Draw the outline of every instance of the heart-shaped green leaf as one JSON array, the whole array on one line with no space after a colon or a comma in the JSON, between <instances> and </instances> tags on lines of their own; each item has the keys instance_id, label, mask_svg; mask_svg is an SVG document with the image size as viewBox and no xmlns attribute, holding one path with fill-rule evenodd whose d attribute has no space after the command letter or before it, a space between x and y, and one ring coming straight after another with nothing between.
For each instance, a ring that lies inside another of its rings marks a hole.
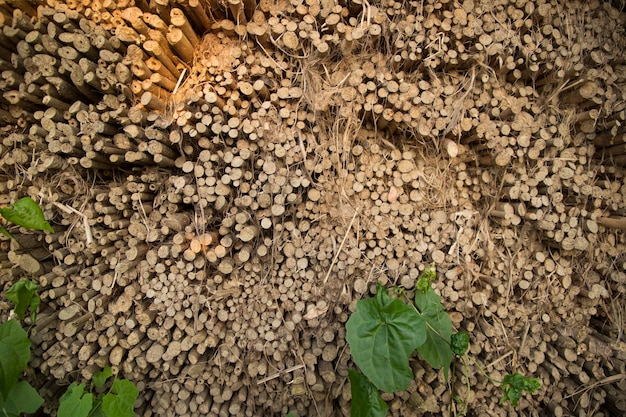
<instances>
[{"instance_id":1,"label":"heart-shaped green leaf","mask_svg":"<svg viewBox=\"0 0 626 417\"><path fill-rule=\"evenodd\" d=\"M352 314L346 325L346 338L350 346L354 361L365 375L377 388L386 392L405 390L414 377L408 363L411 353L426 340L426 332L425 321L415 310L398 299L392 299L380 285L376 295L374 298L357 301L356 312Z\"/></svg>"},{"instance_id":2,"label":"heart-shaped green leaf","mask_svg":"<svg viewBox=\"0 0 626 417\"><path fill-rule=\"evenodd\" d=\"M130 381L123 379L119 380L115 380L112 387L112 393L109 393L104 396L102 402L102 409L107 417L133 417L134 413L134 403L138 396L139 392L135 385Z\"/></svg>"},{"instance_id":3,"label":"heart-shaped green leaf","mask_svg":"<svg viewBox=\"0 0 626 417\"><path fill-rule=\"evenodd\" d=\"M68 388L60 399L60 405L57 413L58 417L88 417L93 405L93 394L84 391L85 387L85 384L78 384L74 382Z\"/></svg>"}]
</instances>

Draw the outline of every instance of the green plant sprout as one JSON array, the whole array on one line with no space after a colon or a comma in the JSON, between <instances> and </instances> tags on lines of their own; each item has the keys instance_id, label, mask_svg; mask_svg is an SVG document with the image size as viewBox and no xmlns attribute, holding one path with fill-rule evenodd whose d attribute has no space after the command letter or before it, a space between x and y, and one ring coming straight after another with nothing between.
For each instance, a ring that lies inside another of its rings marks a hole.
<instances>
[{"instance_id":1,"label":"green plant sprout","mask_svg":"<svg viewBox=\"0 0 626 417\"><path fill-rule=\"evenodd\" d=\"M540 388L541 384L540 380L536 378L529 378L519 373L509 374L505 376L501 384L504 394L500 401L500 405L510 400L512 406L516 406L524 391L531 393L533 393Z\"/></svg>"},{"instance_id":2,"label":"green plant sprout","mask_svg":"<svg viewBox=\"0 0 626 417\"><path fill-rule=\"evenodd\" d=\"M455 401L463 406L460 411L461 415L465 415L471 389L469 384L467 360L471 360L473 365L491 382L495 385L499 385L503 391L503 395L498 403L503 404L509 401L513 407L517 406L519 400L524 392L533 393L537 391L541 386L541 381L537 378L527 377L519 373L507 374L502 381L497 380L490 376L486 372L476 361L473 357L466 354L469 347L469 335L465 332L460 332L453 335L451 339L451 347L454 353L461 361L464 367L464 375L466 375L468 397L465 401L455 396Z\"/></svg>"},{"instance_id":3,"label":"green plant sprout","mask_svg":"<svg viewBox=\"0 0 626 417\"><path fill-rule=\"evenodd\" d=\"M111 369L108 365L103 370L96 373L93 377L87 392L85 390L85 384L73 382L60 399L60 405L58 411L58 417L133 417L134 413L134 404L138 396L139 392L134 383L125 379L118 379L113 374ZM103 389L107 381L113 376L113 380L107 392L98 394L97 391Z\"/></svg>"},{"instance_id":4,"label":"green plant sprout","mask_svg":"<svg viewBox=\"0 0 626 417\"><path fill-rule=\"evenodd\" d=\"M415 351L435 369L443 368L446 384L449 377L449 370L455 356L462 358L466 376L467 368L465 357L469 347L469 335L465 332L454 333L451 320L444 307L440 296L434 292L431 283L437 276L433 265L424 271L417 281L414 301L409 300L401 289L394 291L406 298L406 303L399 298L392 298L379 283L375 297L357 301L356 309L346 324L346 339L350 347L355 364L360 368L362 374L350 370L349 378L351 383L353 401L351 411L351 417L382 417L386 415L387 405L381 398L378 391L393 392L406 390L414 377L409 366L409 359ZM491 381L501 386L504 392L500 404L510 400L514 407L524 391L533 393L541 386L537 378L527 378L518 373L505 376L504 381L495 381L480 369ZM464 409L468 402L454 397L455 402L464 403Z\"/></svg>"},{"instance_id":5,"label":"green plant sprout","mask_svg":"<svg viewBox=\"0 0 626 417\"><path fill-rule=\"evenodd\" d=\"M7 207L0 208L0 215L7 221L19 226L34 230L39 230L53 232L55 231L46 220L40 207L31 197L24 197ZM0 233L9 238L14 238L3 226L0 226Z\"/></svg>"},{"instance_id":6,"label":"green plant sprout","mask_svg":"<svg viewBox=\"0 0 626 417\"><path fill-rule=\"evenodd\" d=\"M460 407L458 414L465 415L467 411L467 407L469 403L471 391L470 379L467 377L468 373L468 367L464 358L469 348L469 337L468 333L464 331L461 331L452 335L450 341L450 347L453 353L456 357L461 358L463 365L463 370L465 377L466 375L467 398L464 400L457 396L453 396L453 408L458 403ZM452 378L455 376L456 362L452 361L452 365L453 369ZM450 383L450 387L454 387L454 382L453 379Z\"/></svg>"}]
</instances>

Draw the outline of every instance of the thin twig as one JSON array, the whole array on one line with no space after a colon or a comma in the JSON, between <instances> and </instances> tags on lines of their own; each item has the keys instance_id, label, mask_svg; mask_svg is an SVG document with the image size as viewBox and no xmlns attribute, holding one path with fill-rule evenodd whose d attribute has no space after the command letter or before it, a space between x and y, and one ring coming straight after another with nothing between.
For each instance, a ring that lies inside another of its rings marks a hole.
<instances>
[{"instance_id":1,"label":"thin twig","mask_svg":"<svg viewBox=\"0 0 626 417\"><path fill-rule=\"evenodd\" d=\"M73 207L58 202L54 202L53 204L68 214L76 214L80 216L83 222L83 225L85 230L85 234L86 244L89 245L93 242L93 237L89 223L87 217L81 212L77 210Z\"/></svg>"},{"instance_id":2,"label":"thin twig","mask_svg":"<svg viewBox=\"0 0 626 417\"><path fill-rule=\"evenodd\" d=\"M337 260L339 255L341 252L353 224L357 214L358 214L359 208L357 207L352 218L348 228L340 245L332 261L324 280L324 285L328 280L332 270Z\"/></svg>"},{"instance_id":3,"label":"thin twig","mask_svg":"<svg viewBox=\"0 0 626 417\"><path fill-rule=\"evenodd\" d=\"M181 73L178 80L172 93L172 95L176 94L182 82L184 77L187 70L185 67Z\"/></svg>"},{"instance_id":4,"label":"thin twig","mask_svg":"<svg viewBox=\"0 0 626 417\"><path fill-rule=\"evenodd\" d=\"M626 373L621 373L619 374L613 375L605 378L599 381L594 382L582 387L569 396L564 397L564 400L571 398L581 393L597 387L618 382L626 378Z\"/></svg>"},{"instance_id":5,"label":"thin twig","mask_svg":"<svg viewBox=\"0 0 626 417\"><path fill-rule=\"evenodd\" d=\"M269 381L273 379L277 378L282 375L296 371L296 370L304 368L306 366L303 364L299 364L301 365L296 365L274 374L262 379L257 381L257 385L259 385Z\"/></svg>"},{"instance_id":6,"label":"thin twig","mask_svg":"<svg viewBox=\"0 0 626 417\"><path fill-rule=\"evenodd\" d=\"M498 358L493 361L487 365L486 366L485 368L489 368L493 366L497 363L503 360L514 353L513 351L509 351L509 352Z\"/></svg>"}]
</instances>

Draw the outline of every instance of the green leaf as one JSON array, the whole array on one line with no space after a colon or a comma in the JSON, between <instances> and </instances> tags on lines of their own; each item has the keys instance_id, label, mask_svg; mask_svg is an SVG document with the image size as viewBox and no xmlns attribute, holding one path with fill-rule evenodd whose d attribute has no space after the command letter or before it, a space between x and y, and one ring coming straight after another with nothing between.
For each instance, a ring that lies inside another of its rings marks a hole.
<instances>
[{"instance_id":1,"label":"green leaf","mask_svg":"<svg viewBox=\"0 0 626 417\"><path fill-rule=\"evenodd\" d=\"M425 293L432 289L430 283L436 279L436 273L435 264L433 263L430 267L426 268L423 273L419 276L418 281L416 285L416 289L421 293Z\"/></svg>"},{"instance_id":2,"label":"green leaf","mask_svg":"<svg viewBox=\"0 0 626 417\"><path fill-rule=\"evenodd\" d=\"M85 387L84 383L78 384L73 382L60 399L60 405L57 413L58 417L88 417L91 411L93 404L93 394L84 391Z\"/></svg>"},{"instance_id":3,"label":"green leaf","mask_svg":"<svg viewBox=\"0 0 626 417\"><path fill-rule=\"evenodd\" d=\"M14 311L19 318L23 321L26 310L30 307L31 315L30 313L31 321L34 323L36 315L36 311L40 303L40 298L36 293L39 287L34 283L27 280L21 280L14 284L6 293L6 298L15 303Z\"/></svg>"},{"instance_id":4,"label":"green leaf","mask_svg":"<svg viewBox=\"0 0 626 417\"><path fill-rule=\"evenodd\" d=\"M353 370L349 370L349 377L351 386L352 399L350 417L386 417L388 405L382 400L375 386L363 375Z\"/></svg>"},{"instance_id":5,"label":"green leaf","mask_svg":"<svg viewBox=\"0 0 626 417\"><path fill-rule=\"evenodd\" d=\"M15 239L4 227L0 226L0 234L1 234L10 239Z\"/></svg>"},{"instance_id":6,"label":"green leaf","mask_svg":"<svg viewBox=\"0 0 626 417\"><path fill-rule=\"evenodd\" d=\"M501 387L504 393L503 397L500 400L500 405L509 400L514 408L517 404L523 393L525 391L529 393L533 393L540 388L541 384L540 380L536 378L529 378L518 373L513 374L509 374L505 376L502 382Z\"/></svg>"},{"instance_id":7,"label":"green leaf","mask_svg":"<svg viewBox=\"0 0 626 417\"><path fill-rule=\"evenodd\" d=\"M135 385L130 381L123 379L120 380L115 380L112 387L112 392L105 395L102 400L102 409L108 417L134 417L134 405L139 393Z\"/></svg>"},{"instance_id":8,"label":"green leaf","mask_svg":"<svg viewBox=\"0 0 626 417\"><path fill-rule=\"evenodd\" d=\"M26 369L30 356L30 349L31 343L27 334L16 320L12 319L4 323L0 324L0 392L6 399L8 394L17 381L22 372Z\"/></svg>"},{"instance_id":9,"label":"green leaf","mask_svg":"<svg viewBox=\"0 0 626 417\"><path fill-rule=\"evenodd\" d=\"M426 342L417 348L417 350L421 357L429 363L434 368L438 368L443 367L444 375L447 382L448 378L449 368L453 358L453 353L450 346L450 341L452 334L452 323L442 303L441 297L437 294L431 288L425 292L419 291L416 292L415 303L426 322Z\"/></svg>"},{"instance_id":10,"label":"green leaf","mask_svg":"<svg viewBox=\"0 0 626 417\"><path fill-rule=\"evenodd\" d=\"M349 343L354 361L362 371L377 388L386 392L405 390L414 376L408 364L409 358L413 351L426 340L426 331L424 319L411 307L405 304L399 299L391 299L385 289L379 286L375 298L359 300L356 306L356 312L352 314L346 325L346 339Z\"/></svg>"},{"instance_id":11,"label":"green leaf","mask_svg":"<svg viewBox=\"0 0 626 417\"><path fill-rule=\"evenodd\" d=\"M297 417L296 415L291 412L290 412L285 416L288 417Z\"/></svg>"},{"instance_id":12,"label":"green leaf","mask_svg":"<svg viewBox=\"0 0 626 417\"><path fill-rule=\"evenodd\" d=\"M44 401L39 395L37 391L26 381L20 381L12 387L8 394L4 398L0 395L0 415L5 416L18 416L24 413L33 413L37 411Z\"/></svg>"},{"instance_id":13,"label":"green leaf","mask_svg":"<svg viewBox=\"0 0 626 417\"><path fill-rule=\"evenodd\" d=\"M106 366L104 369L94 374L92 378L93 383L96 388L100 388L103 387L107 379L112 376L112 372L110 366Z\"/></svg>"},{"instance_id":14,"label":"green leaf","mask_svg":"<svg viewBox=\"0 0 626 417\"><path fill-rule=\"evenodd\" d=\"M451 335L450 346L452 351L454 355L459 356L463 356L467 351L469 347L469 337L468 333L464 331L459 332Z\"/></svg>"},{"instance_id":15,"label":"green leaf","mask_svg":"<svg viewBox=\"0 0 626 417\"><path fill-rule=\"evenodd\" d=\"M50 225L45 219L42 211L38 204L30 197L21 198L9 207L0 208L0 213L6 220L23 227L30 229L54 232L54 231Z\"/></svg>"}]
</instances>

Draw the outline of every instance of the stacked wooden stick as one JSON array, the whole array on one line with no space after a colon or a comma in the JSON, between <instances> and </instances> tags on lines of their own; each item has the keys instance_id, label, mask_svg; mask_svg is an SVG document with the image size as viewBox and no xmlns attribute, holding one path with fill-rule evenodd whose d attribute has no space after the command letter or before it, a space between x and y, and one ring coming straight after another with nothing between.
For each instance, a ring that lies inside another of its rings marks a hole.
<instances>
[{"instance_id":1,"label":"stacked wooden stick","mask_svg":"<svg viewBox=\"0 0 626 417\"><path fill-rule=\"evenodd\" d=\"M271 2L153 1L56 2L44 7L24 0L0 3L1 134L0 189L4 205L28 193L40 201L56 232L49 235L19 234L18 244L2 242L2 282L9 284L25 274L37 276L45 303L33 328L34 366L62 381L77 372L86 380L107 363L140 386L139 415L158 415L332 415L349 413L348 367L352 366L343 328L357 299L370 295L378 281L411 290L425 264L435 261L442 276L436 284L456 326L473 334L472 352L487 370L499 374L517 371L540 376L546 389L520 404L523 411L539 407L560 415L595 407L606 414L623 412L624 345L619 340L619 310L624 304L624 177L624 69L620 14L599 1L568 8L556 1L510 2L476 6L473 2L301 2ZM420 363L412 362L417 378L406 393L386 396L394 415L449 412L444 381ZM498 406L494 388L479 372L469 371L475 398L470 407L475 413L490 415ZM49 383L43 389L52 397L59 389Z\"/></svg>"}]
</instances>

